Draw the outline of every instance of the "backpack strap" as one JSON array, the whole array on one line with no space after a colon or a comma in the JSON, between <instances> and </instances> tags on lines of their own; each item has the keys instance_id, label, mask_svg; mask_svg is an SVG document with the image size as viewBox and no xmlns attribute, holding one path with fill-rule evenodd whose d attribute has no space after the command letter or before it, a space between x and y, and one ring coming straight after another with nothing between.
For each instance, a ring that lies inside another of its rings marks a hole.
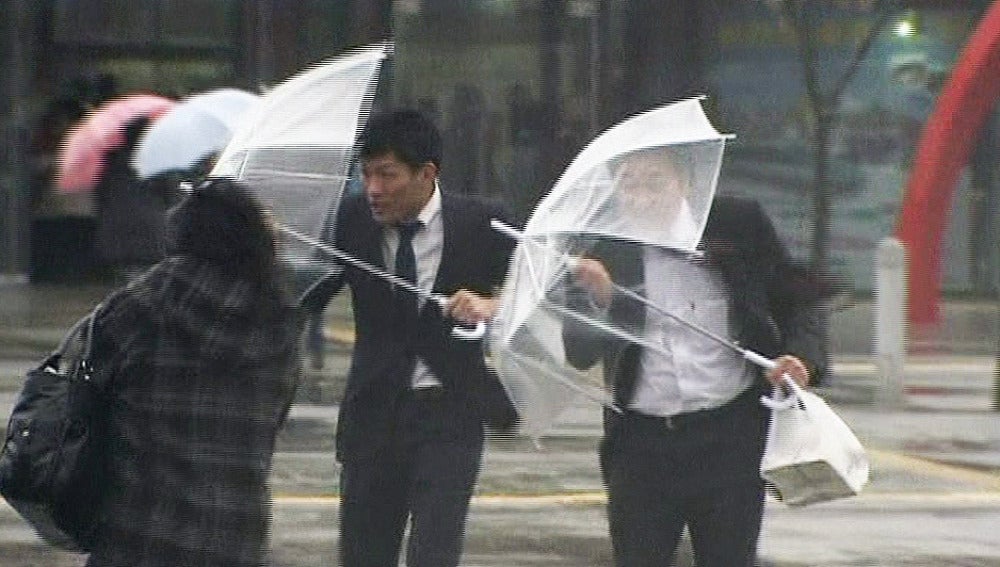
<instances>
[{"instance_id":1,"label":"backpack strap","mask_svg":"<svg viewBox=\"0 0 1000 567\"><path fill-rule=\"evenodd\" d=\"M53 362L57 363L59 358L66 354L69 349L72 342L80 333L84 331L85 326L92 331L92 322L94 317L94 310L92 312L78 320L68 332L64 336L56 349L51 355L58 358Z\"/></svg>"},{"instance_id":2,"label":"backpack strap","mask_svg":"<svg viewBox=\"0 0 1000 567\"><path fill-rule=\"evenodd\" d=\"M83 349L80 356L79 363L81 367L83 379L92 382L94 386L100 389L104 388L103 380L95 380L94 378L103 374L95 373L92 363L92 359L94 340L96 325L96 321L104 303L100 303L94 307L88 318Z\"/></svg>"},{"instance_id":3,"label":"backpack strap","mask_svg":"<svg viewBox=\"0 0 1000 567\"><path fill-rule=\"evenodd\" d=\"M77 356L78 364L83 368L83 375L86 380L90 380L93 375L93 369L91 365L96 320L104 303L99 303L90 313L76 322L63 338L56 349L46 360L44 364L58 371L62 359L72 351L74 343L78 341L82 343Z\"/></svg>"}]
</instances>

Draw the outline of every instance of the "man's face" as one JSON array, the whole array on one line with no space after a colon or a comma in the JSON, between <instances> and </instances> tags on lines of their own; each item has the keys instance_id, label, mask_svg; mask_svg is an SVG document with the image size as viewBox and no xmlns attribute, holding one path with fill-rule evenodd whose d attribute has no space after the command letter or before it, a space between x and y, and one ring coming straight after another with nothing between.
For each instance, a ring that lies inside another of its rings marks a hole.
<instances>
[{"instance_id":1,"label":"man's face","mask_svg":"<svg viewBox=\"0 0 1000 567\"><path fill-rule=\"evenodd\" d=\"M362 170L364 187L375 221L384 224L394 224L414 219L425 205L433 192L437 169L433 163L426 163L416 168L412 167L399 159L393 152L369 158L362 163Z\"/></svg>"},{"instance_id":2,"label":"man's face","mask_svg":"<svg viewBox=\"0 0 1000 567\"><path fill-rule=\"evenodd\" d=\"M632 214L643 216L656 215L661 221L672 222L689 190L687 177L673 164L671 156L661 153L643 152L628 157L619 167L615 175L614 182L615 193Z\"/></svg>"}]
</instances>

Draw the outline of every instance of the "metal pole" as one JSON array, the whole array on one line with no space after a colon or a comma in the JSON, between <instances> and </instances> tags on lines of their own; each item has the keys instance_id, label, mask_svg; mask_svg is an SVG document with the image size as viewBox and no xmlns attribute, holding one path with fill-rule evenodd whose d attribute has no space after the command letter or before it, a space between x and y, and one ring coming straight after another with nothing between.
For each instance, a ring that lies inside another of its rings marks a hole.
<instances>
[{"instance_id":1,"label":"metal pole","mask_svg":"<svg viewBox=\"0 0 1000 567\"><path fill-rule=\"evenodd\" d=\"M890 237L882 240L877 248L875 271L875 352L880 381L876 396L877 404L886 407L901 407L904 402L904 379L906 332L906 254L902 242L895 238Z\"/></svg>"}]
</instances>

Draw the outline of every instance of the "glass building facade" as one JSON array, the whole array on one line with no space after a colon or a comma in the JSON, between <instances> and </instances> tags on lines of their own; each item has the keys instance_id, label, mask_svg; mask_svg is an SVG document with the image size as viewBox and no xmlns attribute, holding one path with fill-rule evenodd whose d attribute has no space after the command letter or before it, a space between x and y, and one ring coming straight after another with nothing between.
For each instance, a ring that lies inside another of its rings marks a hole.
<instances>
[{"instance_id":1,"label":"glass building facade","mask_svg":"<svg viewBox=\"0 0 1000 567\"><path fill-rule=\"evenodd\" d=\"M0 274L26 271L30 225L39 218L92 215L84 198L57 195L51 188L52 157L64 128L89 104L118 92L152 91L175 96L219 86L260 89L344 48L392 36L397 46L378 105L418 106L438 119L446 141L442 182L447 189L502 199L522 220L586 143L604 129L634 113L684 97L702 95L718 129L736 135L727 150L718 191L760 198L797 257L807 257L812 229L811 200L815 161L810 148L814 126L795 38L773 1L715 0L347 0L56 0L42 1L0 0L0 52L8 79L0 84L0 199ZM875 246L893 231L919 133L940 90L987 1L922 1L900 2L838 102L839 119L832 138L831 266L859 291L871 289ZM994 294L1000 270L994 221L998 211L994 126L982 133L975 156L957 191L945 246L944 287L950 292ZM819 82L828 89L842 75L884 4L873 0L813 2Z\"/></svg>"},{"instance_id":2,"label":"glass building facade","mask_svg":"<svg viewBox=\"0 0 1000 567\"><path fill-rule=\"evenodd\" d=\"M442 179L451 190L481 192L507 201L523 218L588 140L627 115L684 97L703 94L718 129L736 136L727 149L718 191L758 198L773 217L781 235L796 256L806 260L810 250L815 159L812 148L814 122L808 101L802 62L793 32L775 2L702 2L497 0L464 2L396 0L393 19L398 41L394 87L394 101L423 108L439 118L447 137ZM899 3L839 99L831 150L831 268L857 290L871 290L876 244L893 231L920 131L953 64L985 7L984 1ZM978 294L996 292L999 267L992 219L998 214L996 177L990 173L996 146L988 130L956 196L945 244L944 289ZM812 2L817 71L821 88L832 91L880 14L880 3L872 1Z\"/></svg>"},{"instance_id":3,"label":"glass building facade","mask_svg":"<svg viewBox=\"0 0 1000 567\"><path fill-rule=\"evenodd\" d=\"M299 0L0 0L0 58L4 63L4 80L0 82L0 195L0 274L6 278L38 275L41 264L62 269L67 280L88 274L92 248L89 243L95 213L92 194L63 194L53 189L56 154L68 128L101 102L126 93L147 92L176 98L218 87L234 87L256 91L290 75L306 65L334 55L349 46L387 35L388 2Z\"/></svg>"}]
</instances>

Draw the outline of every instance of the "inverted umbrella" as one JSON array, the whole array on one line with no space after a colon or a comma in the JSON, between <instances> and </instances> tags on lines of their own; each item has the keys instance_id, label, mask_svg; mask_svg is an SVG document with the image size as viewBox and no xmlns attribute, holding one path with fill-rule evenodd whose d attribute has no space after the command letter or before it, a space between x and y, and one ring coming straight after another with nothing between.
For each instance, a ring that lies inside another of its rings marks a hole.
<instances>
[{"instance_id":1,"label":"inverted umbrella","mask_svg":"<svg viewBox=\"0 0 1000 567\"><path fill-rule=\"evenodd\" d=\"M124 129L129 122L142 117L154 119L168 111L177 103L171 99L149 94L133 94L109 101L95 108L79 123L70 129L60 148L56 184L57 189L66 193L89 191L93 189L103 173L105 156L109 151L122 147L126 140Z\"/></svg>"},{"instance_id":2,"label":"inverted umbrella","mask_svg":"<svg viewBox=\"0 0 1000 567\"><path fill-rule=\"evenodd\" d=\"M350 52L314 66L284 81L266 93L246 116L219 158L211 175L231 177L244 183L272 212L275 219L285 231L314 241L308 244L299 239L284 239L281 252L284 261L297 265L314 264L317 254L315 247L330 228L345 187L356 137L368 117L381 63L389 52L389 44L379 44Z\"/></svg>"},{"instance_id":3,"label":"inverted umbrella","mask_svg":"<svg viewBox=\"0 0 1000 567\"><path fill-rule=\"evenodd\" d=\"M597 370L580 370L599 358L600 352L586 350L608 339L629 341L648 349L664 352L662 331L667 315L630 327L597 307L582 288L577 287L571 274L576 259L610 247L627 251L613 255L624 273L642 273L642 245L652 245L679 255L695 255L715 193L726 137L711 125L696 98L664 106L630 118L599 135L572 162L526 223L500 297L500 306L487 338L491 360L522 419L522 431L533 437L542 436L572 399L582 394L614 408L613 398ZM617 285L614 309L650 310L640 278ZM566 330L575 330L573 344L567 349Z\"/></svg>"},{"instance_id":4,"label":"inverted umbrella","mask_svg":"<svg viewBox=\"0 0 1000 567\"><path fill-rule=\"evenodd\" d=\"M443 299L385 271L345 254L325 240L333 231L333 223L347 181L356 138L370 111L381 63L392 50L392 43L383 43L352 51L311 68L283 82L263 96L246 118L222 153L211 175L231 177L244 183L271 211L282 233L288 237L282 240L281 256L299 275L298 285L304 289L331 272L328 265L317 262L317 249L340 262L349 264L408 291L439 302Z\"/></svg>"},{"instance_id":5,"label":"inverted umbrella","mask_svg":"<svg viewBox=\"0 0 1000 567\"><path fill-rule=\"evenodd\" d=\"M132 164L141 178L148 178L172 170L189 169L203 159L224 149L232 137L241 119L260 98L260 96L240 89L223 88L193 95L180 101L146 130L140 139L132 159Z\"/></svg>"}]
</instances>

